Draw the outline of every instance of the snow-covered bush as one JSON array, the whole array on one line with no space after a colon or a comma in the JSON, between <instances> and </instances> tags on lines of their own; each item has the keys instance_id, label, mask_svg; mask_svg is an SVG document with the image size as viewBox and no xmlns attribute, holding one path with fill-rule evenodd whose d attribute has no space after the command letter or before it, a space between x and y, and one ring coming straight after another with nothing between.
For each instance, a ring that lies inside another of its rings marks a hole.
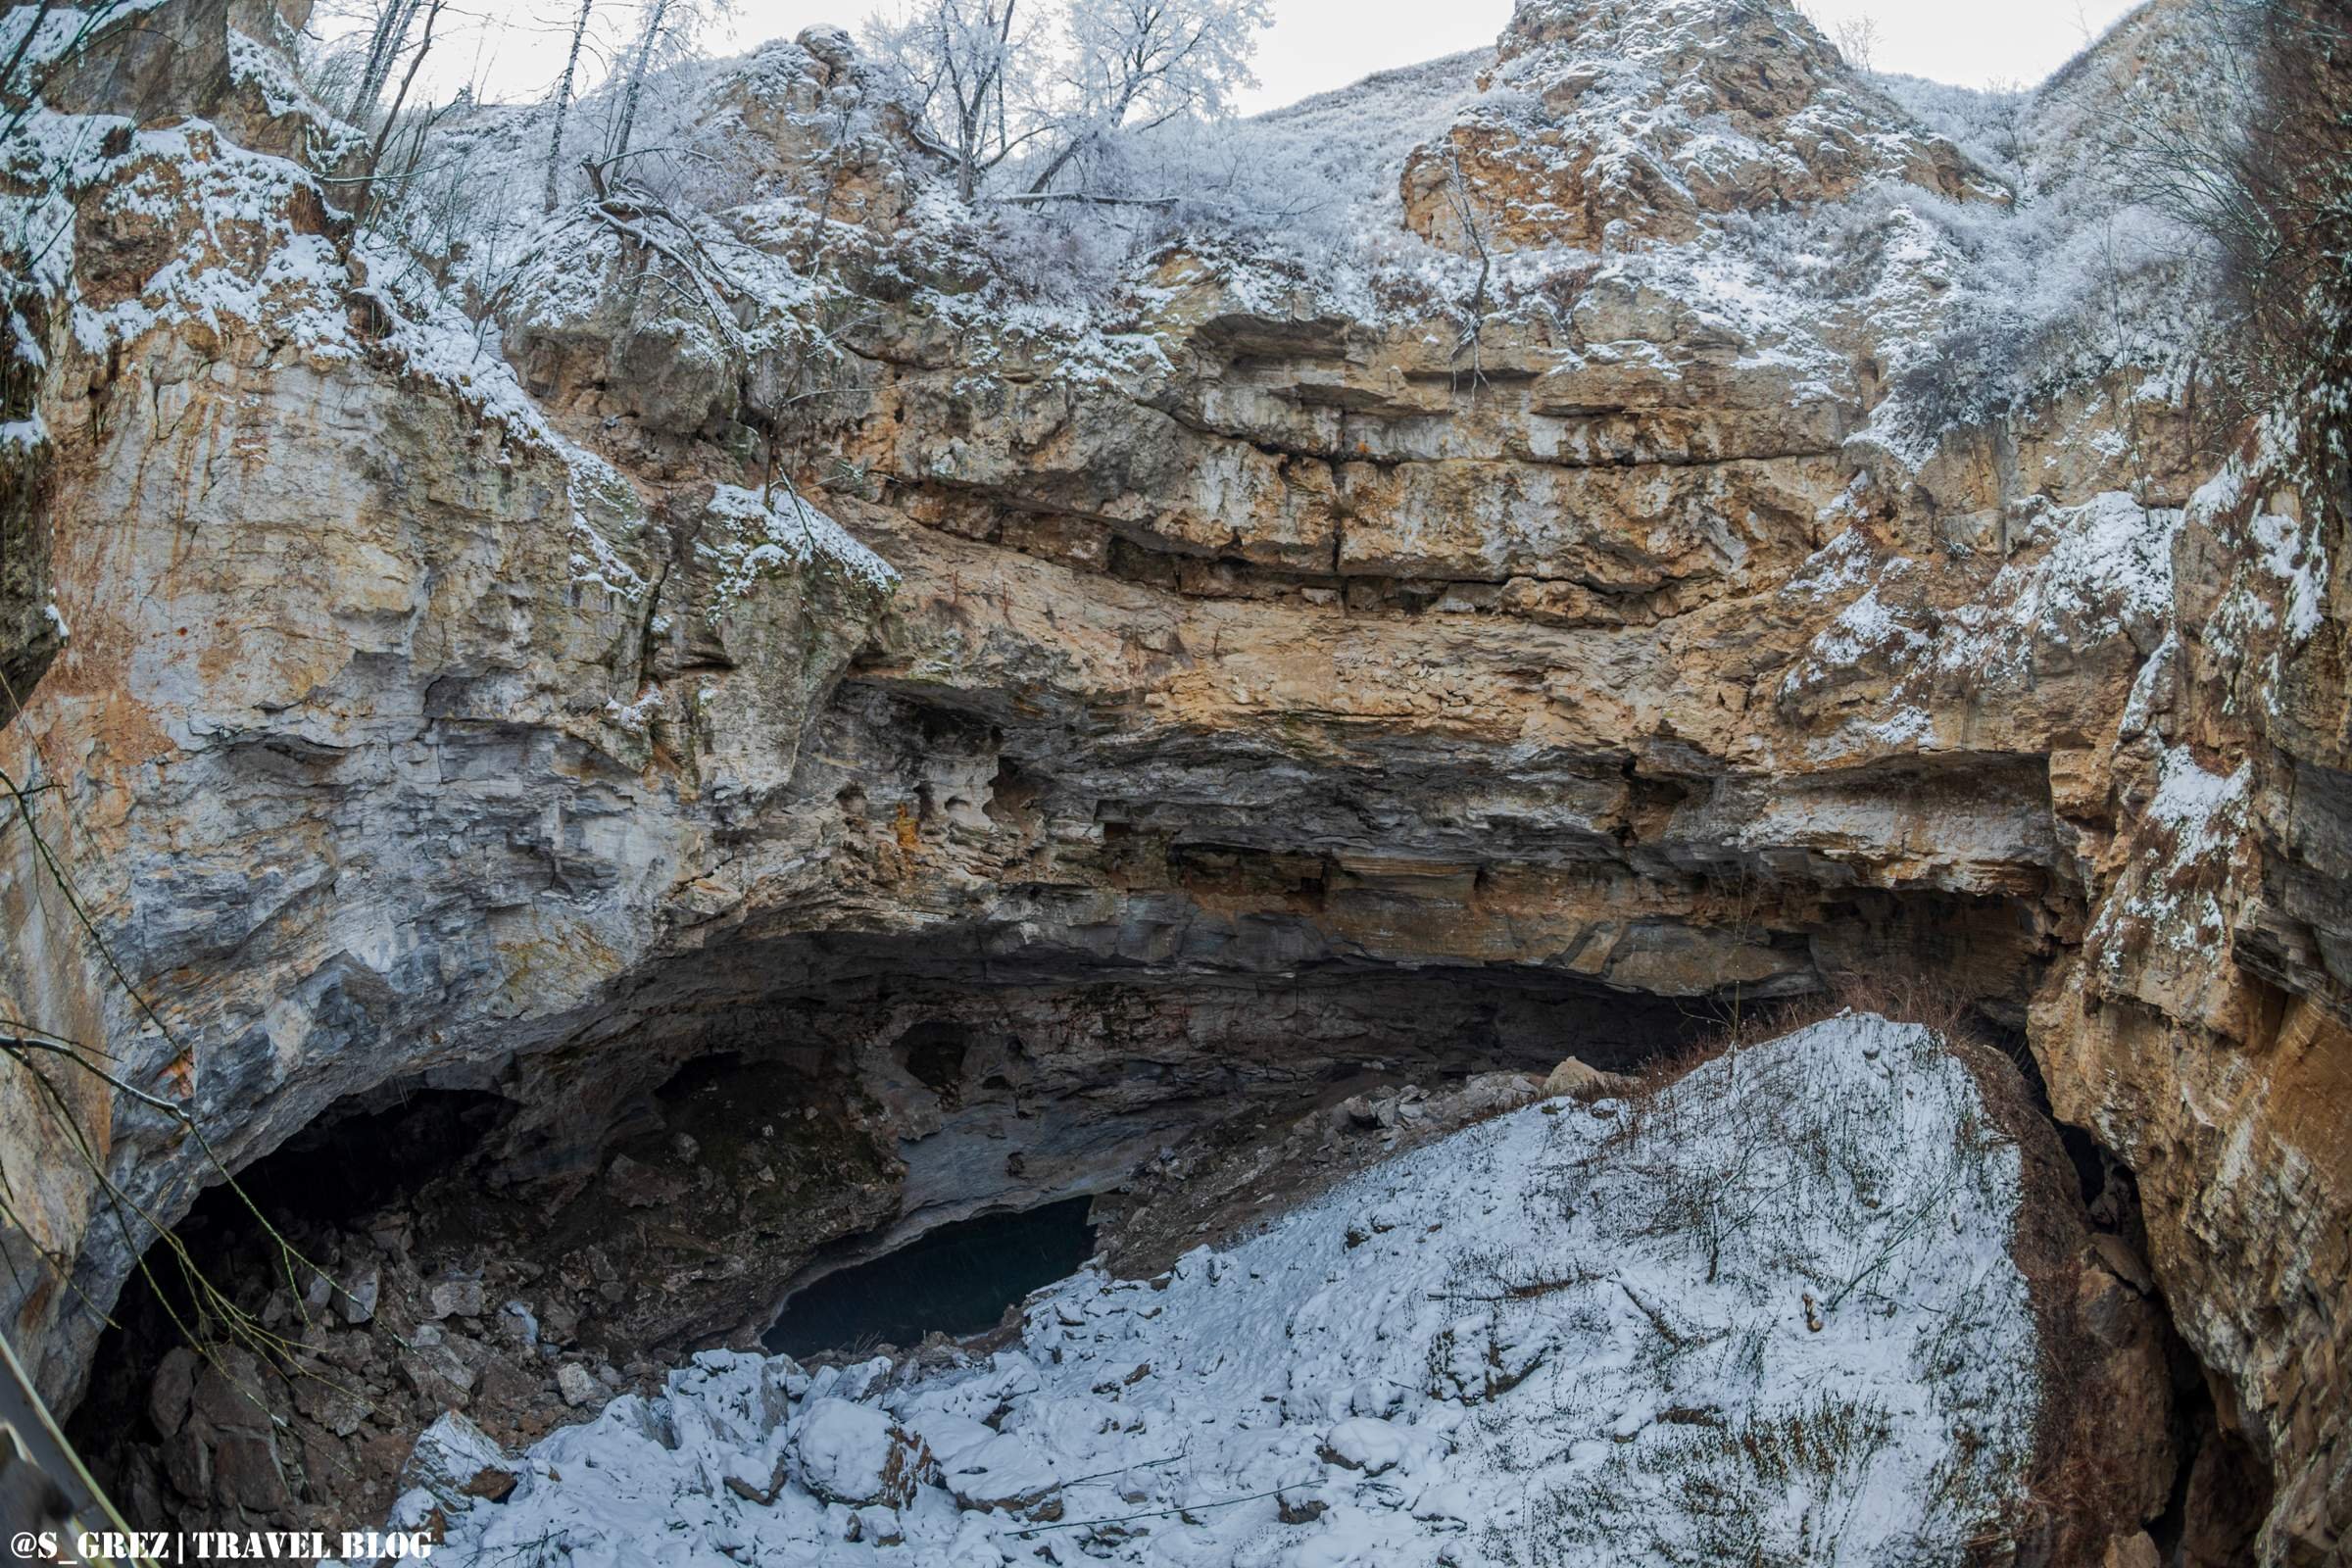
<instances>
[{"instance_id":1,"label":"snow-covered bush","mask_svg":"<svg viewBox=\"0 0 2352 1568\"><path fill-rule=\"evenodd\" d=\"M1184 118L1217 120L1229 112L1231 93L1255 82L1249 71L1258 31L1271 24L1270 0L1086 0L1044 13L1011 0L906 0L898 11L876 14L866 28L867 44L901 84L917 135L950 164L958 195L968 203L1008 162L1015 177L1002 181L1012 201L1118 205L1135 198L1083 176L1102 173L1113 142L1132 130L1149 130Z\"/></svg>"}]
</instances>

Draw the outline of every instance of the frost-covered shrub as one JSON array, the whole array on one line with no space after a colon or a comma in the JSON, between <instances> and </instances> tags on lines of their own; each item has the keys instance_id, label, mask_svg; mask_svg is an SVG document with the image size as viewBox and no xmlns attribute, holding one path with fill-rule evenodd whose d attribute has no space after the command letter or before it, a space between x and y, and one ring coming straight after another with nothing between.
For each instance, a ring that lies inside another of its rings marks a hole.
<instances>
[{"instance_id":1,"label":"frost-covered shrub","mask_svg":"<svg viewBox=\"0 0 2352 1568\"><path fill-rule=\"evenodd\" d=\"M1891 382L1894 393L1903 398L1928 428L1935 430L1980 423L2006 410L2017 400L2021 387L2021 351L2026 337L2024 324L2013 317L1965 319L1947 326L1905 362Z\"/></svg>"}]
</instances>

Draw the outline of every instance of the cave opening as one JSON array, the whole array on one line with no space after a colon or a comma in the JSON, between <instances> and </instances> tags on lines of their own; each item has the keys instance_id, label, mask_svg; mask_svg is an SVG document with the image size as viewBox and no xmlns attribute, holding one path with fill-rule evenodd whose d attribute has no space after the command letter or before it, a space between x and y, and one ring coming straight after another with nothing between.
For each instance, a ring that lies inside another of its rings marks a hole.
<instances>
[{"instance_id":1,"label":"cave opening","mask_svg":"<svg viewBox=\"0 0 2352 1568\"><path fill-rule=\"evenodd\" d=\"M283 1266L233 1188L208 1192L174 1230L199 1268L267 1333L228 1355L235 1391L184 1349L191 1295L158 1297L134 1277L72 1424L103 1480L148 1518L181 1527L316 1505L345 1519L381 1512L416 1434L452 1408L510 1448L523 1446L624 1391L649 1392L695 1351L760 1347L804 1357L913 1348L934 1332L964 1340L998 1328L1009 1306L1099 1257L1123 1278L1150 1278L1205 1238L1257 1222L1438 1125L1423 1110L1485 1075L1541 1079L1565 1055L1626 1071L1722 1025L1709 1002L1605 989L1577 974L1469 965L1304 964L1277 974L1166 973L962 952L950 942L830 940L728 946L650 974L626 1006L501 1066L496 1091L429 1089L414 1078L343 1101L238 1173L238 1185L328 1281ZM1288 951L1281 928L1252 931L1270 962ZM367 1281L370 1313L346 1311L342 1293ZM169 1276L173 1253L159 1245L148 1261Z\"/></svg>"},{"instance_id":2,"label":"cave opening","mask_svg":"<svg viewBox=\"0 0 2352 1568\"><path fill-rule=\"evenodd\" d=\"M221 1369L222 1384L261 1417L294 1395L282 1358L264 1352L353 1328L356 1312L325 1289L301 1259L347 1286L357 1278L339 1265L339 1238L405 1213L427 1185L464 1171L468 1157L514 1113L514 1104L488 1091L429 1088L409 1080L336 1102L278 1147L202 1192L167 1238L154 1240L115 1305L93 1354L89 1381L64 1421L68 1437L111 1494L142 1520L176 1517L164 1503L172 1472L225 1492L235 1485L220 1469L220 1450L199 1453L186 1429L192 1412L158 1393L175 1374L160 1372L173 1356ZM269 1463L248 1468L252 1507L293 1494L304 1455L273 1443L263 1446Z\"/></svg>"},{"instance_id":3,"label":"cave opening","mask_svg":"<svg viewBox=\"0 0 2352 1568\"><path fill-rule=\"evenodd\" d=\"M275 1223L335 1224L401 1200L425 1182L454 1168L513 1112L514 1106L493 1092L396 1086L332 1105L270 1153L238 1172L237 1187ZM251 1210L224 1182L207 1191L191 1210L188 1222L227 1231L254 1226Z\"/></svg>"},{"instance_id":4,"label":"cave opening","mask_svg":"<svg viewBox=\"0 0 2352 1568\"><path fill-rule=\"evenodd\" d=\"M825 1352L858 1354L884 1345L903 1349L914 1347L932 1332L962 1338L995 1328L1006 1310L1033 1292L1074 1274L1093 1255L1096 1234L1090 1198L1078 1197L1016 1211L985 1214L937 1226L901 1248L822 1275L791 1296L760 1343L770 1351L804 1358Z\"/></svg>"},{"instance_id":5,"label":"cave opening","mask_svg":"<svg viewBox=\"0 0 2352 1568\"><path fill-rule=\"evenodd\" d=\"M323 1247L339 1229L363 1224L413 1200L421 1187L455 1170L514 1108L493 1093L398 1085L335 1103L274 1150L201 1193L172 1232L178 1248L157 1240L122 1294L94 1358L95 1375L76 1415L106 1403L108 1376L118 1368L152 1363L182 1338L181 1324L202 1333L220 1333L220 1316L230 1302L278 1327L266 1292L284 1285L292 1267L270 1233L273 1229L290 1250L323 1265Z\"/></svg>"}]
</instances>

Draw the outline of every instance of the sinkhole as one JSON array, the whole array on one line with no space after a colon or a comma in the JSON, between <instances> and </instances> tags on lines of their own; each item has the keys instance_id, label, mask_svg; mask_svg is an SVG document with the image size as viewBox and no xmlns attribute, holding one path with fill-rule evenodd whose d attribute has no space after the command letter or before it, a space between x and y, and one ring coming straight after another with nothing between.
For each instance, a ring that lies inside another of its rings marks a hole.
<instances>
[{"instance_id":1,"label":"sinkhole","mask_svg":"<svg viewBox=\"0 0 2352 1568\"><path fill-rule=\"evenodd\" d=\"M768 1351L805 1357L827 1351L858 1353L881 1345L909 1348L933 1331L958 1337L983 1332L998 1325L1005 1310L1034 1291L1075 1273L1095 1251L1091 1198L1078 1197L1013 1212L986 1214L939 1226L888 1253L823 1275L789 1298L761 1343Z\"/></svg>"}]
</instances>

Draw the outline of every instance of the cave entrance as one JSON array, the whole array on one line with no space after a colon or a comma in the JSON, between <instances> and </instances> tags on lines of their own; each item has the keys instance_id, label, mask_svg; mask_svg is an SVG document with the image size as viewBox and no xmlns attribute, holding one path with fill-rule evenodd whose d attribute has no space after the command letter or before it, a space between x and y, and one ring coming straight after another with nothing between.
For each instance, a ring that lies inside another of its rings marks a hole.
<instances>
[{"instance_id":1,"label":"cave entrance","mask_svg":"<svg viewBox=\"0 0 2352 1568\"><path fill-rule=\"evenodd\" d=\"M403 1082L350 1098L242 1170L240 1185L324 1278L283 1267L229 1190L202 1199L178 1232L259 1341L223 1351L233 1377L188 1355L174 1324L194 1303L131 1286L97 1361L73 1432L134 1517L187 1529L383 1516L416 1435L452 1408L512 1449L709 1349L754 1343L803 1357L987 1334L1012 1305L1100 1255L1124 1277L1152 1277L1204 1238L1231 1234L1439 1125L1430 1110L1489 1072L1543 1075L1570 1053L1600 1068L1633 1068L1714 1025L1706 1002L1603 990L1578 974L1482 966L1301 965L1274 975L1117 970L1098 956L1002 955L928 934L921 943L835 936L720 946L649 971L621 1010L500 1067L495 1092ZM1253 935L1269 964L1291 950L1272 928Z\"/></svg>"},{"instance_id":2,"label":"cave entrance","mask_svg":"<svg viewBox=\"0 0 2352 1568\"><path fill-rule=\"evenodd\" d=\"M1010 1213L986 1214L938 1226L891 1252L827 1273L793 1295L761 1341L768 1351L806 1357L827 1351L857 1354L881 1345L909 1348L933 1332L965 1337L997 1326L1005 1310L1032 1292L1075 1273L1095 1251L1090 1198L1079 1197Z\"/></svg>"},{"instance_id":3,"label":"cave entrance","mask_svg":"<svg viewBox=\"0 0 2352 1568\"><path fill-rule=\"evenodd\" d=\"M373 1308L378 1258L353 1250L353 1239L386 1223L412 1234L407 1215L420 1190L437 1181L466 1185L466 1157L513 1113L513 1104L490 1091L434 1088L409 1080L337 1102L274 1150L201 1194L166 1240L155 1239L122 1293L93 1353L89 1383L65 1419L66 1434L107 1492L134 1518L161 1528L220 1528L243 1519L290 1520L309 1489L336 1488L338 1520L378 1518L395 1494L393 1466L362 1467L356 1446L295 1440L289 1422L297 1411L319 1411L322 1396L344 1401L333 1421L348 1436L364 1410L394 1407L406 1391L385 1380L369 1389L357 1367L319 1361L311 1374L294 1372L294 1353L355 1343ZM366 1276L367 1312L325 1285L357 1286Z\"/></svg>"}]
</instances>

